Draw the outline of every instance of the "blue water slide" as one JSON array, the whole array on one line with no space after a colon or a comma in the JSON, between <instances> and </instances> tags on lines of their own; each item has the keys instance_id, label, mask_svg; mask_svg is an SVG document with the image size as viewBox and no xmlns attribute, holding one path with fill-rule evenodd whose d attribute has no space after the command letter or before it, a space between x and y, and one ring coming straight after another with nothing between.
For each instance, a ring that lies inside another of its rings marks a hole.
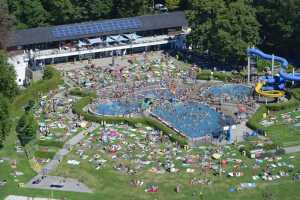
<instances>
[{"instance_id":1,"label":"blue water slide","mask_svg":"<svg viewBox=\"0 0 300 200\"><path fill-rule=\"evenodd\" d=\"M276 56L274 56L274 61L279 62L281 65L281 69L279 73L281 77L282 78L286 80L295 81L300 81L300 73L296 73L292 74L293 73L287 73L286 70L288 66L288 61L284 58ZM251 48L247 49L248 56L258 56L262 58L263 59L272 61L273 56L265 53L260 50L256 48Z\"/></svg>"}]
</instances>

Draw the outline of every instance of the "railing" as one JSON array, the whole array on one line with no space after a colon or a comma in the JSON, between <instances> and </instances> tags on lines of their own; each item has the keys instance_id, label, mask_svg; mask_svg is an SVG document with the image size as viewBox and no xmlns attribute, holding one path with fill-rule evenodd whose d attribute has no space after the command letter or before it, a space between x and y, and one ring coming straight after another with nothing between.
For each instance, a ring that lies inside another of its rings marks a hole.
<instances>
[{"instance_id":1,"label":"railing","mask_svg":"<svg viewBox=\"0 0 300 200\"><path fill-rule=\"evenodd\" d=\"M104 45L92 48L93 49L81 48L83 49L72 48L67 50L63 50L55 49L45 50L29 53L26 55L28 59L31 55L31 57L35 57L37 59L47 59L48 57L51 58L75 55L81 55L91 53L104 52L124 49L141 47L154 45L161 44L165 44L170 42L174 42L174 37L170 37L170 36L165 35L163 36L157 36L141 38L131 43L120 43L117 45L110 45L104 46Z\"/></svg>"}]
</instances>

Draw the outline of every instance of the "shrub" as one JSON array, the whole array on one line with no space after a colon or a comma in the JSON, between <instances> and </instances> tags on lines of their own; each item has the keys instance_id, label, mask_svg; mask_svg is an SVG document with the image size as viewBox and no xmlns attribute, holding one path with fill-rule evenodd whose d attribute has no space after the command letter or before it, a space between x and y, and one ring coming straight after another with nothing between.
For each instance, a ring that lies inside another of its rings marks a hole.
<instances>
[{"instance_id":1,"label":"shrub","mask_svg":"<svg viewBox=\"0 0 300 200\"><path fill-rule=\"evenodd\" d=\"M241 74L234 74L227 72L213 72L213 79L223 81L225 82L230 81L234 78L243 78L243 75ZM198 73L196 78L199 80L211 80L211 71L209 70L205 70Z\"/></svg>"},{"instance_id":2,"label":"shrub","mask_svg":"<svg viewBox=\"0 0 300 200\"><path fill-rule=\"evenodd\" d=\"M276 150L278 146L278 144L274 143L270 143L272 144L265 144L263 147L264 150L268 151L272 150Z\"/></svg>"},{"instance_id":3,"label":"shrub","mask_svg":"<svg viewBox=\"0 0 300 200\"><path fill-rule=\"evenodd\" d=\"M285 152L286 154L285 149L281 148L280 149L276 149L278 150L274 153L278 156L280 156L285 154Z\"/></svg>"},{"instance_id":4,"label":"shrub","mask_svg":"<svg viewBox=\"0 0 300 200\"><path fill-rule=\"evenodd\" d=\"M47 147L49 146L61 148L64 146L64 143L60 141L50 140L40 140L36 143L40 146L47 146Z\"/></svg>"},{"instance_id":5,"label":"shrub","mask_svg":"<svg viewBox=\"0 0 300 200\"><path fill-rule=\"evenodd\" d=\"M79 88L75 88L71 90L70 89L70 94L74 96L87 97L85 96L96 97L96 93L94 92L92 92L84 91Z\"/></svg>"},{"instance_id":6,"label":"shrub","mask_svg":"<svg viewBox=\"0 0 300 200\"><path fill-rule=\"evenodd\" d=\"M263 114L267 112L267 107L265 105L261 105L263 106L260 106L254 115L248 120L247 125L250 128L254 130L256 130L262 128L262 127L259 123L262 119L263 118Z\"/></svg>"},{"instance_id":7,"label":"shrub","mask_svg":"<svg viewBox=\"0 0 300 200\"><path fill-rule=\"evenodd\" d=\"M52 159L55 155L56 153L51 151L47 152L43 151L37 151L34 153L35 157L40 158L48 159Z\"/></svg>"}]
</instances>

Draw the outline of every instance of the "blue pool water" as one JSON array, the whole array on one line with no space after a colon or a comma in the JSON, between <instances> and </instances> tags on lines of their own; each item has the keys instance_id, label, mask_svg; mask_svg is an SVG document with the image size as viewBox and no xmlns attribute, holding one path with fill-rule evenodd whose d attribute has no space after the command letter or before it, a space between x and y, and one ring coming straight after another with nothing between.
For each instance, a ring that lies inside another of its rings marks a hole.
<instances>
[{"instance_id":1,"label":"blue pool water","mask_svg":"<svg viewBox=\"0 0 300 200\"><path fill-rule=\"evenodd\" d=\"M213 109L206 105L200 103L192 102L188 102L186 103L168 103L157 107L153 110L153 114L160 118L179 131L187 136L191 138L204 136L214 134L212 135L217 135L223 130L224 121L221 114L217 112Z\"/></svg>"},{"instance_id":2,"label":"blue pool water","mask_svg":"<svg viewBox=\"0 0 300 200\"><path fill-rule=\"evenodd\" d=\"M247 86L239 84L224 84L226 85L221 85L210 87L205 93L205 95L209 95L210 94L214 96L228 95L229 96L238 99L242 99L251 95L251 88Z\"/></svg>"},{"instance_id":3,"label":"blue pool water","mask_svg":"<svg viewBox=\"0 0 300 200\"><path fill-rule=\"evenodd\" d=\"M102 115L109 115L113 116L120 115L126 115L137 112L141 106L137 101L132 101L128 102L124 101L110 101L112 102L107 102L98 104L96 107L96 113Z\"/></svg>"}]
</instances>

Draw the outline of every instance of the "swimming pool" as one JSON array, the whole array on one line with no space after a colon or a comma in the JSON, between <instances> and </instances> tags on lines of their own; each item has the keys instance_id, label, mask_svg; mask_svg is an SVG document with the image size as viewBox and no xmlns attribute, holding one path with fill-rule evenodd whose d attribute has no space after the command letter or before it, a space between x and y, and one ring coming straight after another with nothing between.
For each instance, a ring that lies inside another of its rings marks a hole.
<instances>
[{"instance_id":1,"label":"swimming pool","mask_svg":"<svg viewBox=\"0 0 300 200\"><path fill-rule=\"evenodd\" d=\"M169 103L163 104L155 108L152 112L152 114L165 122L174 128L188 137L191 138L199 137L207 135L218 135L222 132L223 128L224 122L222 115L207 105L195 102L188 102L184 103L180 102L178 103Z\"/></svg>"},{"instance_id":2,"label":"swimming pool","mask_svg":"<svg viewBox=\"0 0 300 200\"><path fill-rule=\"evenodd\" d=\"M221 96L222 95L226 95L240 100L251 95L251 88L245 85L239 84L227 84L223 85L213 86L209 88L208 89L204 94L205 95L211 95L215 97Z\"/></svg>"},{"instance_id":3,"label":"swimming pool","mask_svg":"<svg viewBox=\"0 0 300 200\"><path fill-rule=\"evenodd\" d=\"M97 104L94 111L97 113L95 114L104 115L116 116L121 115L127 115L132 113L136 113L140 109L141 105L138 101L130 100L132 101L119 100L121 101L114 101L104 102Z\"/></svg>"}]
</instances>

